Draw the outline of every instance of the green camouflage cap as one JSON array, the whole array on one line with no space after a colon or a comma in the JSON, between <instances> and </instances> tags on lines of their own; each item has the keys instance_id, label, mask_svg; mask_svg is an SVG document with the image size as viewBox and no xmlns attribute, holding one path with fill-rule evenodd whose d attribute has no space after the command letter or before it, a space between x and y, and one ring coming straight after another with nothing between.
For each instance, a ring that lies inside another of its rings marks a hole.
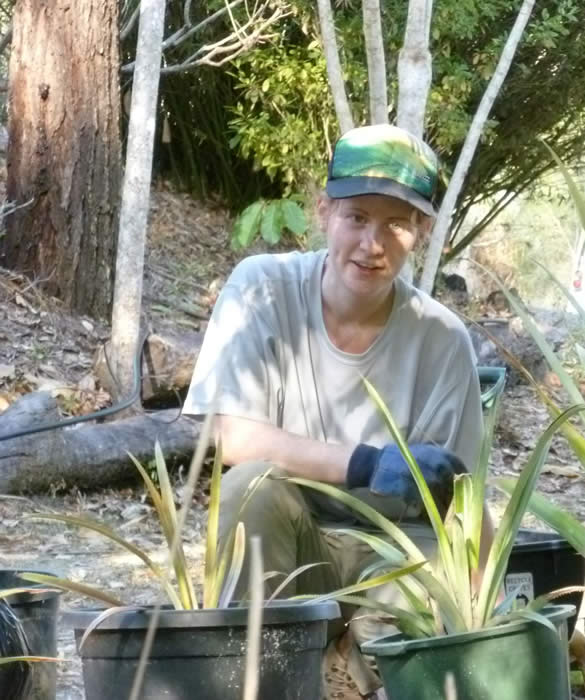
<instances>
[{"instance_id":1,"label":"green camouflage cap","mask_svg":"<svg viewBox=\"0 0 585 700\"><path fill-rule=\"evenodd\" d=\"M380 124L352 129L344 134L336 143L329 168L326 192L331 198L342 198L368 194L380 194L395 197L407 202L431 217L437 213L437 195L439 175L438 159L432 149L420 139L398 127L387 124Z\"/></svg>"}]
</instances>

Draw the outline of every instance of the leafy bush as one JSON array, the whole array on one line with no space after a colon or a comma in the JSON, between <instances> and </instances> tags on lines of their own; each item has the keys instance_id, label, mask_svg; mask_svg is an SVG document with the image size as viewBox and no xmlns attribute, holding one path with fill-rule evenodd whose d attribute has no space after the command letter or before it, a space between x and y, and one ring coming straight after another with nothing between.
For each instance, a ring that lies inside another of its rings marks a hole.
<instances>
[{"instance_id":1,"label":"leafy bush","mask_svg":"<svg viewBox=\"0 0 585 700\"><path fill-rule=\"evenodd\" d=\"M234 108L230 126L233 136L229 143L244 159L252 158L254 171L264 170L270 178L281 183L285 195L301 190L308 183L323 179L326 172L328 144L335 140L337 131L327 79L325 60L317 41L311 41L307 46L283 45L269 49L257 49L235 61L233 71L240 97Z\"/></svg>"}]
</instances>

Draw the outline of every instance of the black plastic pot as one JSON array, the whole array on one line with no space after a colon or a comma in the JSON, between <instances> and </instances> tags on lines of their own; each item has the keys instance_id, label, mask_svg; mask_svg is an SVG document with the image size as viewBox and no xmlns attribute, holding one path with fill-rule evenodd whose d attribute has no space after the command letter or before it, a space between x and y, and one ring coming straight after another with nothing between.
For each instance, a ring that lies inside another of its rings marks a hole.
<instances>
[{"instance_id":1,"label":"black plastic pot","mask_svg":"<svg viewBox=\"0 0 585 700\"><path fill-rule=\"evenodd\" d=\"M526 603L540 595L570 586L583 586L585 582L585 558L574 549L571 544L557 534L523 529L519 533L510 557L505 580L506 594L517 589L517 599L522 603ZM576 592L562 597L559 602L574 605L578 613L583 597L583 592ZM572 618L568 624L569 639L572 634L577 618Z\"/></svg>"},{"instance_id":2,"label":"black plastic pot","mask_svg":"<svg viewBox=\"0 0 585 700\"><path fill-rule=\"evenodd\" d=\"M56 592L28 593L11 596L6 600L22 623L23 627L32 655L57 657L57 624L60 593ZM48 662L32 664L32 689L26 700L54 700L56 696L56 663ZM0 589L19 587L43 588L25 581L17 575L23 570L0 570ZM0 698L2 694L0 687Z\"/></svg>"},{"instance_id":3,"label":"black plastic pot","mask_svg":"<svg viewBox=\"0 0 585 700\"><path fill-rule=\"evenodd\" d=\"M447 675L452 674L458 700L570 700L570 689L567 628L567 618L575 613L573 606L551 606L542 612L556 628L556 632L539 622L522 621L478 631L446 636L412 640L397 634L369 642L361 646L363 652L374 655L389 698L404 700L444 700Z\"/></svg>"},{"instance_id":4,"label":"black plastic pot","mask_svg":"<svg viewBox=\"0 0 585 700\"><path fill-rule=\"evenodd\" d=\"M247 608L190 611L162 611L140 696L141 700L161 700L168 697L177 700L240 700L244 681L247 615ZM315 604L275 604L263 610L262 651L260 670L259 700L321 700L321 661L327 638L327 621L340 617L339 607L334 601ZM121 613L108 618L91 633L81 649L79 644L84 631L97 615L97 611L70 611L63 618L73 626L82 663L86 700L128 700L151 613L147 610Z\"/></svg>"}]
</instances>

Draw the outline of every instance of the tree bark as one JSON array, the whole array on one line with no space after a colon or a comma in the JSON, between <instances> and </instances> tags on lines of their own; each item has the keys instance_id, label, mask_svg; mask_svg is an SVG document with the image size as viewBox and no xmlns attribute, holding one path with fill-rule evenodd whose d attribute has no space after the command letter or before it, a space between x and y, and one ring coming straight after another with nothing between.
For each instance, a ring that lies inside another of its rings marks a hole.
<instances>
[{"instance_id":1,"label":"tree bark","mask_svg":"<svg viewBox=\"0 0 585 700\"><path fill-rule=\"evenodd\" d=\"M480 139L483 128L508 72L534 6L536 0L524 0L491 79L475 114L437 217L431 237L420 282L420 288L430 294L432 291L446 237L449 229L456 201L461 191Z\"/></svg>"},{"instance_id":2,"label":"tree bark","mask_svg":"<svg viewBox=\"0 0 585 700\"><path fill-rule=\"evenodd\" d=\"M178 459L188 462L199 434L200 423L184 416L178 417L177 410L169 410L150 415L142 415L106 424L86 424L0 441L0 493L32 492L46 489L55 484L91 488L109 486L136 478L137 472L126 452L129 452L143 463L153 458L155 441L158 440L166 457L171 460ZM50 394L41 392L26 395L0 415L0 438L18 430L53 422L56 415L56 404Z\"/></svg>"},{"instance_id":3,"label":"tree bark","mask_svg":"<svg viewBox=\"0 0 585 700\"><path fill-rule=\"evenodd\" d=\"M370 120L372 124L388 123L388 114L386 69L383 40L380 5L380 0L363 0L363 29L367 56L370 109Z\"/></svg>"},{"instance_id":4,"label":"tree bark","mask_svg":"<svg viewBox=\"0 0 585 700\"><path fill-rule=\"evenodd\" d=\"M333 17L330 0L318 0L318 10L323 48L326 60L327 72L337 118L339 123L340 130L342 134L354 127L354 123L345 88L336 39Z\"/></svg>"},{"instance_id":5,"label":"tree bark","mask_svg":"<svg viewBox=\"0 0 585 700\"><path fill-rule=\"evenodd\" d=\"M18 205L29 203L6 218L6 234L1 244L2 264L37 278L46 292L61 299L71 310L99 317L110 315L121 171L118 24L118 0L50 0L17 0L14 12L14 28L9 73L9 141L7 157L7 199Z\"/></svg>"},{"instance_id":6,"label":"tree bark","mask_svg":"<svg viewBox=\"0 0 585 700\"><path fill-rule=\"evenodd\" d=\"M139 342L145 244L150 194L154 140L166 2L162 0L142 0L140 9L139 32L132 95L126 164L123 188L119 236L116 264L116 279L112 320L112 362L119 390L114 394L117 400L129 395L133 384L133 365Z\"/></svg>"},{"instance_id":7,"label":"tree bark","mask_svg":"<svg viewBox=\"0 0 585 700\"><path fill-rule=\"evenodd\" d=\"M429 47L429 39L433 0L409 0L407 23L403 46L399 54L398 65L398 83L399 89L397 115L397 125L420 138L423 137L426 107L432 76L432 59Z\"/></svg>"}]
</instances>

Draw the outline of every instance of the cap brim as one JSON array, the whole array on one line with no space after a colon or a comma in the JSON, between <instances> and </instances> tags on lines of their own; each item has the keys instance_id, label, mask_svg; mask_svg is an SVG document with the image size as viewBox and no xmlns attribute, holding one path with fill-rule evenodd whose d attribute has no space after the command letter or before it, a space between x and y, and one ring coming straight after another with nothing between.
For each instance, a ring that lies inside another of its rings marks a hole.
<instances>
[{"instance_id":1,"label":"cap brim","mask_svg":"<svg viewBox=\"0 0 585 700\"><path fill-rule=\"evenodd\" d=\"M336 199L371 194L376 194L394 197L408 203L428 216L436 216L437 210L429 201L412 189L391 180L379 177L363 176L354 176L327 180L326 191L330 197Z\"/></svg>"}]
</instances>

